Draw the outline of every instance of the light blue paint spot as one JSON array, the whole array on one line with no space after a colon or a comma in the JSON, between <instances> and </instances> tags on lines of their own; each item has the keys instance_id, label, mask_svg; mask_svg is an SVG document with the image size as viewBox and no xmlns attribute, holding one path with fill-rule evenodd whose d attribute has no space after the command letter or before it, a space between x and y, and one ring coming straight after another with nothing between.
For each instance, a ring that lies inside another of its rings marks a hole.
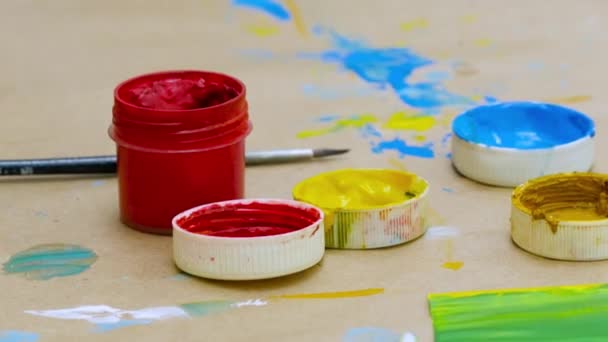
<instances>
[{"instance_id":1,"label":"light blue paint spot","mask_svg":"<svg viewBox=\"0 0 608 342\"><path fill-rule=\"evenodd\" d=\"M35 333L31 332L24 331L10 330L0 331L0 342L35 342L39 340L39 335Z\"/></svg>"},{"instance_id":2,"label":"light blue paint spot","mask_svg":"<svg viewBox=\"0 0 608 342\"><path fill-rule=\"evenodd\" d=\"M550 148L595 135L595 126L592 119L583 114L568 108L551 104L531 102L505 102L495 104L479 106L465 112L456 118L453 122L453 132L460 138L466 141L487 146L530 150L535 149Z\"/></svg>"},{"instance_id":3,"label":"light blue paint spot","mask_svg":"<svg viewBox=\"0 0 608 342\"><path fill-rule=\"evenodd\" d=\"M263 12L277 19L282 21L286 21L291 18L290 14L286 8L279 1L267 0L233 0L232 5L246 7L258 10Z\"/></svg>"},{"instance_id":4,"label":"light blue paint spot","mask_svg":"<svg viewBox=\"0 0 608 342\"><path fill-rule=\"evenodd\" d=\"M188 274L184 273L179 273L169 277L172 279L177 281L181 281L186 280L194 278Z\"/></svg>"},{"instance_id":5,"label":"light blue paint spot","mask_svg":"<svg viewBox=\"0 0 608 342\"><path fill-rule=\"evenodd\" d=\"M542 69L543 67L543 62L533 61L528 63L527 68L531 71L538 71Z\"/></svg>"},{"instance_id":6,"label":"light blue paint spot","mask_svg":"<svg viewBox=\"0 0 608 342\"><path fill-rule=\"evenodd\" d=\"M318 122L333 122L339 119L340 116L338 115L324 115L326 116L321 116L318 118L317 119Z\"/></svg>"},{"instance_id":7,"label":"light blue paint spot","mask_svg":"<svg viewBox=\"0 0 608 342\"><path fill-rule=\"evenodd\" d=\"M407 79L415 70L435 63L430 59L419 55L409 49L390 47L381 48L371 47L362 42L342 36L332 31L324 30L330 37L334 47L319 54L298 54L299 57L320 59L328 63L340 65L343 69L354 73L362 80L380 89L388 89L393 91L403 102L428 114L437 114L443 106L464 105L470 105L475 103L468 97L452 94L438 81L411 82Z\"/></svg>"},{"instance_id":8,"label":"light blue paint spot","mask_svg":"<svg viewBox=\"0 0 608 342\"><path fill-rule=\"evenodd\" d=\"M234 303L231 301L220 300L216 301L208 301L188 303L179 305L179 307L185 311L189 315L195 317L199 316L203 316L228 310L232 308Z\"/></svg>"},{"instance_id":9,"label":"light blue paint spot","mask_svg":"<svg viewBox=\"0 0 608 342\"><path fill-rule=\"evenodd\" d=\"M484 97L485 103L494 103L498 102L498 99L492 96L486 95Z\"/></svg>"},{"instance_id":10,"label":"light blue paint spot","mask_svg":"<svg viewBox=\"0 0 608 342\"><path fill-rule=\"evenodd\" d=\"M385 151L389 151L393 150L398 152L401 158L408 155L423 158L433 158L434 156L433 146L431 142L421 146L415 146L409 145L403 140L399 138L395 138L395 139L387 141L382 141L372 147L372 152L377 154L381 153Z\"/></svg>"},{"instance_id":11,"label":"light blue paint spot","mask_svg":"<svg viewBox=\"0 0 608 342\"><path fill-rule=\"evenodd\" d=\"M393 342L412 341L412 342L416 340L413 334L409 333L401 334L403 333L397 333L388 329L383 328L371 327L360 327L358 328L353 328L347 331L343 338L343 342Z\"/></svg>"},{"instance_id":12,"label":"light blue paint spot","mask_svg":"<svg viewBox=\"0 0 608 342\"><path fill-rule=\"evenodd\" d=\"M105 184L105 181L103 180L96 180L92 182L92 186L95 187L99 187Z\"/></svg>"},{"instance_id":13,"label":"light blue paint spot","mask_svg":"<svg viewBox=\"0 0 608 342\"><path fill-rule=\"evenodd\" d=\"M441 140L441 146L444 147L445 147L450 140L452 136L452 133L448 133L444 135Z\"/></svg>"},{"instance_id":14,"label":"light blue paint spot","mask_svg":"<svg viewBox=\"0 0 608 342\"><path fill-rule=\"evenodd\" d=\"M361 132L364 138L374 137L379 138L383 137L382 136L381 132L375 127L371 124L367 124L361 128Z\"/></svg>"},{"instance_id":15,"label":"light blue paint spot","mask_svg":"<svg viewBox=\"0 0 608 342\"><path fill-rule=\"evenodd\" d=\"M443 186L442 191L449 193L453 193L456 192L452 189L448 187L444 187Z\"/></svg>"},{"instance_id":16,"label":"light blue paint spot","mask_svg":"<svg viewBox=\"0 0 608 342\"><path fill-rule=\"evenodd\" d=\"M131 326L142 325L147 325L153 322L150 320L123 320L113 323L99 323L95 325L94 331L97 332L102 333L114 330Z\"/></svg>"},{"instance_id":17,"label":"light blue paint spot","mask_svg":"<svg viewBox=\"0 0 608 342\"><path fill-rule=\"evenodd\" d=\"M448 72L442 71L433 71L426 74L425 75L425 79L430 82L442 82L442 81L450 79L450 75Z\"/></svg>"},{"instance_id":18,"label":"light blue paint spot","mask_svg":"<svg viewBox=\"0 0 608 342\"><path fill-rule=\"evenodd\" d=\"M445 156L447 159L451 159L452 157L452 153L446 153Z\"/></svg>"},{"instance_id":19,"label":"light blue paint spot","mask_svg":"<svg viewBox=\"0 0 608 342\"><path fill-rule=\"evenodd\" d=\"M9 274L22 274L27 278L33 280L47 280L56 277L61 277L75 275L85 271L96 261L97 255L91 250L80 246L63 244L46 244L33 247L13 255L4 265L4 271Z\"/></svg>"}]
</instances>

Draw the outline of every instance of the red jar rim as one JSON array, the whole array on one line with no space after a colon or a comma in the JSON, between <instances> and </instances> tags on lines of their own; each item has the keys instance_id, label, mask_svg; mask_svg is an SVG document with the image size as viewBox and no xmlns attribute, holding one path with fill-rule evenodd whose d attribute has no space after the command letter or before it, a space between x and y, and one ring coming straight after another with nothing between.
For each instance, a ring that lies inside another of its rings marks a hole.
<instances>
[{"instance_id":1,"label":"red jar rim","mask_svg":"<svg viewBox=\"0 0 608 342\"><path fill-rule=\"evenodd\" d=\"M216 72L195 70L177 70L151 73L134 77L121 82L114 90L113 120L109 132L110 136L119 144L146 150L178 151L188 151L220 147L240 139L247 135L251 129L248 114L248 105L246 99L246 88L243 82L238 79L228 75ZM207 107L190 109L158 109L140 106L126 99L128 92L147 83L169 79L204 80L213 84L220 84L228 87L236 92L236 96L224 102Z\"/></svg>"}]
</instances>

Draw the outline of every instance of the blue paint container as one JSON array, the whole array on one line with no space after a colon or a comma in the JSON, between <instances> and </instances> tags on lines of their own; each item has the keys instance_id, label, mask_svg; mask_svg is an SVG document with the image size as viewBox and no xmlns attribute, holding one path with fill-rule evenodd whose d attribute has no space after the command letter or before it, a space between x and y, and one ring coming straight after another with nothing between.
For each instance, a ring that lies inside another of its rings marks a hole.
<instances>
[{"instance_id":1,"label":"blue paint container","mask_svg":"<svg viewBox=\"0 0 608 342\"><path fill-rule=\"evenodd\" d=\"M595 125L593 120L580 112L558 105L534 102L501 102L476 107L464 112L453 121L452 160L455 167L460 173L469 178L486 184L511 187L516 186L530 179L549 174L562 172L589 171L592 166L595 152L594 140L595 134Z\"/></svg>"}]
</instances>

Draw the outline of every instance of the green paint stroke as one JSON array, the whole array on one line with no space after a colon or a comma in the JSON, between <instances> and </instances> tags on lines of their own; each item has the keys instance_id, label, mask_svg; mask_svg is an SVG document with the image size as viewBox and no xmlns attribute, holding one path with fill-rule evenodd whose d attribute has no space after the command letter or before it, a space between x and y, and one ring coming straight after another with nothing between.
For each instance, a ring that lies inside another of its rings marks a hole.
<instances>
[{"instance_id":1,"label":"green paint stroke","mask_svg":"<svg viewBox=\"0 0 608 342\"><path fill-rule=\"evenodd\" d=\"M435 334L435 341L600 341L606 341L608 334L608 284L596 284L586 285L507 290L436 294L429 295L430 308Z\"/></svg>"},{"instance_id":2,"label":"green paint stroke","mask_svg":"<svg viewBox=\"0 0 608 342\"><path fill-rule=\"evenodd\" d=\"M31 280L47 280L56 277L62 277L74 275L84 272L97 260L97 255L91 250L77 245L59 244L46 244L36 246L20 252L12 256L3 266L4 271L8 274L20 274Z\"/></svg>"},{"instance_id":3,"label":"green paint stroke","mask_svg":"<svg viewBox=\"0 0 608 342\"><path fill-rule=\"evenodd\" d=\"M208 301L196 302L184 304L179 305L187 314L193 317L202 316L217 313L228 310L234 307L235 302L231 301L221 300L214 301Z\"/></svg>"}]
</instances>

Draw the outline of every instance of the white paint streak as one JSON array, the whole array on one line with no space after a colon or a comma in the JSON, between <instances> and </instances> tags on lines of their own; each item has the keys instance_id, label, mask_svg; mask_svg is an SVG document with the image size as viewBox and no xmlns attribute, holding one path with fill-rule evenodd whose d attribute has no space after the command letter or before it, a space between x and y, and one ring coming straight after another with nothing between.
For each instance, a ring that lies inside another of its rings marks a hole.
<instances>
[{"instance_id":1,"label":"white paint streak","mask_svg":"<svg viewBox=\"0 0 608 342\"><path fill-rule=\"evenodd\" d=\"M126 320L140 319L143 320L163 320L173 318L184 318L189 316L183 309L174 306L162 307L154 307L137 310L124 310L104 305L91 305L89 306L83 306L72 308L52 310L27 310L24 312L33 315L66 320L84 320L94 324L117 323Z\"/></svg>"},{"instance_id":2,"label":"white paint streak","mask_svg":"<svg viewBox=\"0 0 608 342\"><path fill-rule=\"evenodd\" d=\"M402 342L416 342L416 338L415 335L409 332L407 332L402 336L401 341Z\"/></svg>"},{"instance_id":3,"label":"white paint streak","mask_svg":"<svg viewBox=\"0 0 608 342\"><path fill-rule=\"evenodd\" d=\"M268 302L264 300L260 299L251 299L246 301L233 303L231 306L234 307L241 308L239 307L252 306L264 306L268 304Z\"/></svg>"},{"instance_id":4,"label":"white paint streak","mask_svg":"<svg viewBox=\"0 0 608 342\"><path fill-rule=\"evenodd\" d=\"M436 226L428 228L425 234L425 239L444 239L458 236L461 233L457 227L447 226Z\"/></svg>"}]
</instances>

